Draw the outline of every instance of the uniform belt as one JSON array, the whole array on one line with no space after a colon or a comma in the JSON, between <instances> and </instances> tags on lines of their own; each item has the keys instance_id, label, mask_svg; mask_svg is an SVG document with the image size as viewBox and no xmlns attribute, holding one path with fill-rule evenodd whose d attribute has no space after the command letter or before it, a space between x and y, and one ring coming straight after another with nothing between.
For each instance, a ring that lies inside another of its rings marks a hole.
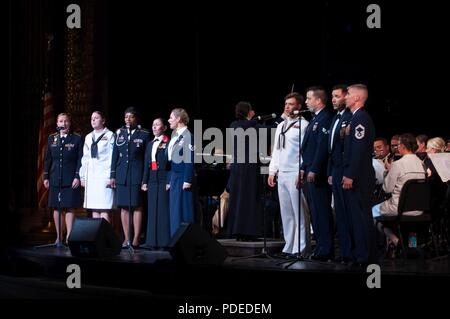
<instances>
[{"instance_id":1,"label":"uniform belt","mask_svg":"<svg viewBox=\"0 0 450 319\"><path fill-rule=\"evenodd\" d=\"M152 161L151 164L151 170L157 170L158 166L156 161Z\"/></svg>"}]
</instances>

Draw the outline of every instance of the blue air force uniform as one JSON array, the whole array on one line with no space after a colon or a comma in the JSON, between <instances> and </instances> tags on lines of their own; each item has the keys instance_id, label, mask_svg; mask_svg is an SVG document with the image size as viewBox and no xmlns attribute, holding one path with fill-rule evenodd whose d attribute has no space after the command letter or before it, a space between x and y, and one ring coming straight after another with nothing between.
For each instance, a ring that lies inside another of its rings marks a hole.
<instances>
[{"instance_id":1,"label":"blue air force uniform","mask_svg":"<svg viewBox=\"0 0 450 319\"><path fill-rule=\"evenodd\" d=\"M148 200L148 213L146 239L146 245L153 247L165 247L169 244L170 236L169 195L169 191L166 190L166 186L168 175L170 169L167 150L169 144L169 140L167 136L163 135L156 138L147 145L145 154L143 178L142 184L148 184L147 196Z\"/></svg>"},{"instance_id":2,"label":"blue air force uniform","mask_svg":"<svg viewBox=\"0 0 450 319\"><path fill-rule=\"evenodd\" d=\"M375 231L371 209L371 197L373 193L375 185L375 175L372 163L373 144L375 136L375 130L374 125L370 116L364 109L360 108L354 112L350 122L345 131L343 162L344 165L343 176L353 179L352 189L344 190L344 195L345 205L348 211L350 217L351 231L353 246L353 256L356 262L361 263L376 262L376 250Z\"/></svg>"},{"instance_id":3,"label":"blue air force uniform","mask_svg":"<svg viewBox=\"0 0 450 319\"><path fill-rule=\"evenodd\" d=\"M81 197L80 188L72 189L72 183L75 178L80 179L79 172L81 165L81 160L83 153L83 141L80 135L73 133L68 133L66 136L60 137L58 132L48 136L47 150L44 162L44 180L49 179L49 192L48 207L58 208L59 181L61 176L61 185L60 208L74 208L81 207L82 202Z\"/></svg>"},{"instance_id":4,"label":"blue air force uniform","mask_svg":"<svg viewBox=\"0 0 450 319\"><path fill-rule=\"evenodd\" d=\"M135 128L131 128L131 135L127 128L121 128L116 131L116 141L113 150L111 168L111 173L110 177L116 179L116 185L117 189L116 194L118 207L127 208L130 204L130 192L129 185L131 185L131 207L137 207L141 206L141 195L140 190L143 172L143 166L145 150L150 138L148 130L142 129L139 126Z\"/></svg>"},{"instance_id":5,"label":"blue air force uniform","mask_svg":"<svg viewBox=\"0 0 450 319\"><path fill-rule=\"evenodd\" d=\"M193 194L194 172L194 150L193 137L187 127L179 129L173 133L168 149L168 157L171 169L168 178L168 183L170 186L170 202L169 206L170 212L170 233L172 237L179 227L181 223L189 223L194 222L194 207ZM183 190L183 183L188 183L192 185L189 189Z\"/></svg>"},{"instance_id":6,"label":"blue air force uniform","mask_svg":"<svg viewBox=\"0 0 450 319\"><path fill-rule=\"evenodd\" d=\"M337 113L333 119L330 129L328 144L329 159L328 164L327 175L332 177L332 187L334 202L334 206L336 218L336 224L340 248L340 257L344 260L350 260L352 256L351 253L350 217L345 207L344 198L344 194L342 186L343 170L344 169L343 162L344 142L346 127L349 125L352 114L349 109L345 108L345 109Z\"/></svg>"},{"instance_id":7,"label":"blue air force uniform","mask_svg":"<svg viewBox=\"0 0 450 319\"><path fill-rule=\"evenodd\" d=\"M312 118L305 132L305 136L302 142L302 163L301 168L305 173L304 177L305 179L310 171L316 174L316 179L315 183L305 182L305 191L311 213L312 224L315 237L317 244L313 254L317 257L329 257L333 255L332 231L333 227L331 207L330 203L331 197L330 189L327 183L328 137L328 133L333 115L328 110L324 108Z\"/></svg>"}]
</instances>

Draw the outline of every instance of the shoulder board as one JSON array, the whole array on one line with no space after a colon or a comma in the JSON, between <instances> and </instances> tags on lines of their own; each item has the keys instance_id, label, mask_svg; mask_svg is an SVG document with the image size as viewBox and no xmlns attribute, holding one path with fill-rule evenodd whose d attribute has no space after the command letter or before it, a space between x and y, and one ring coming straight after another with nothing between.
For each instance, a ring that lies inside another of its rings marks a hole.
<instances>
[{"instance_id":1,"label":"shoulder board","mask_svg":"<svg viewBox=\"0 0 450 319\"><path fill-rule=\"evenodd\" d=\"M147 129L143 128L140 129L140 130L146 133L150 133Z\"/></svg>"},{"instance_id":2,"label":"shoulder board","mask_svg":"<svg viewBox=\"0 0 450 319\"><path fill-rule=\"evenodd\" d=\"M75 135L79 137L80 137L82 136L78 133L74 132L73 135Z\"/></svg>"},{"instance_id":3,"label":"shoulder board","mask_svg":"<svg viewBox=\"0 0 450 319\"><path fill-rule=\"evenodd\" d=\"M57 135L57 132L53 133L48 136L53 136Z\"/></svg>"}]
</instances>

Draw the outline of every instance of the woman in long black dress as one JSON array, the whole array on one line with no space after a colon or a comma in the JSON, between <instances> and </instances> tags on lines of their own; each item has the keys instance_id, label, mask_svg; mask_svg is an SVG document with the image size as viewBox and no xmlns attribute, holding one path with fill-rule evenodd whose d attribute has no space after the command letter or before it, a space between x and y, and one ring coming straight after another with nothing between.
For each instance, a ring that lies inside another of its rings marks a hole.
<instances>
[{"instance_id":1,"label":"woman in long black dress","mask_svg":"<svg viewBox=\"0 0 450 319\"><path fill-rule=\"evenodd\" d=\"M167 126L162 118L158 118L153 121L152 128L154 139L147 145L144 162L144 170L142 184L142 190L147 191L148 205L147 232L145 245L152 248L163 248L167 246L170 238L169 194L169 192L166 188L168 173L170 169L168 165L168 156L167 149L169 142L169 138L164 134L167 128Z\"/></svg>"},{"instance_id":2,"label":"woman in long black dress","mask_svg":"<svg viewBox=\"0 0 450 319\"><path fill-rule=\"evenodd\" d=\"M259 206L259 184L260 176L258 160L257 141L257 132L258 122L252 119L255 114L249 102L239 102L235 108L235 112L236 120L230 124L230 128L234 129L234 146L232 163L230 167L230 177L228 186L230 191L229 202L229 220L228 228L231 236L243 241L249 241L254 240L261 235L262 229L262 221L261 210ZM254 136L256 136L256 141L252 141L247 137L241 138L237 137L239 129L246 130L254 130ZM244 149L245 153L241 153Z\"/></svg>"},{"instance_id":3,"label":"woman in long black dress","mask_svg":"<svg viewBox=\"0 0 450 319\"><path fill-rule=\"evenodd\" d=\"M57 238L55 244L59 242L61 236L59 226L59 209L61 209L62 216L66 223L66 241L70 234L74 218L74 209L81 206L80 179L79 172L81 165L81 160L83 153L83 142L81 136L75 133L71 132L71 118L69 114L65 113L60 113L57 118L57 132L48 137L47 151L45 156L43 181L45 188L49 189L48 206L54 209L53 215L57 233Z\"/></svg>"}]
</instances>

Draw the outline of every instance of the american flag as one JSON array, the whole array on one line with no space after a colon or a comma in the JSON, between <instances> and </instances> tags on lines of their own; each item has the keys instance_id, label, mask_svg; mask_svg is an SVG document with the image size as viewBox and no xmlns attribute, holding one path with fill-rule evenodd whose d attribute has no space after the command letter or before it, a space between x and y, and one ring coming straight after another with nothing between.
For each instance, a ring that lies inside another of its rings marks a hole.
<instances>
[{"instance_id":1,"label":"american flag","mask_svg":"<svg viewBox=\"0 0 450 319\"><path fill-rule=\"evenodd\" d=\"M43 101L43 111L42 118L40 124L39 137L37 165L37 198L38 207L41 208L46 207L48 193L43 184L44 161L47 148L47 143L48 137L52 132L55 124L53 104L53 100L51 92L46 88L44 92Z\"/></svg>"}]
</instances>

